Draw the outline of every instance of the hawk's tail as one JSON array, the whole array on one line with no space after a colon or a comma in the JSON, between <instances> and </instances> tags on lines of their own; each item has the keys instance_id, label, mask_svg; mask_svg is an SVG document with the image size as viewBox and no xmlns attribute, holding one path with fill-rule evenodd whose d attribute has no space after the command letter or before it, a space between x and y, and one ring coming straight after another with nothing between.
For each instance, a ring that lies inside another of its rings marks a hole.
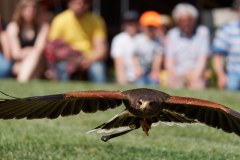
<instances>
[{"instance_id":1,"label":"hawk's tail","mask_svg":"<svg viewBox=\"0 0 240 160\"><path fill-rule=\"evenodd\" d=\"M116 133L111 135L105 136L102 137L102 140L105 141L109 140L110 139L127 133L133 130L140 128L140 123L138 118L134 116L126 110L124 110L124 111L116 115L111 119L105 123L104 123L97 127L92 130L88 131L88 133L94 132L101 133L107 133L118 132Z\"/></svg>"}]
</instances>

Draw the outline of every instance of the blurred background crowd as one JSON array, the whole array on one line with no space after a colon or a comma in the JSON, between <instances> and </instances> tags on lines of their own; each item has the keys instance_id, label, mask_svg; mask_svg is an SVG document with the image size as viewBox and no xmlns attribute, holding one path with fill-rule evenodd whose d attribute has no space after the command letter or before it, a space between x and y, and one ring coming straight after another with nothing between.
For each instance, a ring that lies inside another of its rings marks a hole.
<instances>
[{"instance_id":1,"label":"blurred background crowd","mask_svg":"<svg viewBox=\"0 0 240 160\"><path fill-rule=\"evenodd\" d=\"M45 79L58 81L79 80L84 80L96 83L103 83L115 81L120 84L153 85L158 85L175 88L203 89L209 86L215 86L220 89L235 90L240 90L240 0L231 1L227 4L229 8L202 11L197 3L193 3L180 1L172 7L167 6L167 2L163 1L160 9L146 7L142 9L128 7L130 2L122 0L120 4L123 8L119 12L120 16L114 14L114 6L107 9L108 18L101 17L101 1L83 0L20 0L15 3L15 8L9 20L8 16L0 16L0 78L14 78L23 83L33 79ZM110 26L115 20L120 22L118 30ZM9 3L2 1L0 9L3 9L3 3ZM166 10L162 9L166 5Z\"/></svg>"}]
</instances>

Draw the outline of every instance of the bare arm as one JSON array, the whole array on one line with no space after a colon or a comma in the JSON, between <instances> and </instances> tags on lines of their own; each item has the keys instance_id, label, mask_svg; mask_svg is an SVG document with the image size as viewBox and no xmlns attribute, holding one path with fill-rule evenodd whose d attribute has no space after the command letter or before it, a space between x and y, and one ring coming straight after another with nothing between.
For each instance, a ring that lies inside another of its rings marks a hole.
<instances>
[{"instance_id":1,"label":"bare arm","mask_svg":"<svg viewBox=\"0 0 240 160\"><path fill-rule=\"evenodd\" d=\"M107 56L107 52L108 48L106 40L106 25L104 21L101 17L99 17L95 19L95 26L94 26L92 42L93 44L93 51L92 55L89 60L91 64L97 61L101 61L105 60Z\"/></svg>"},{"instance_id":2,"label":"bare arm","mask_svg":"<svg viewBox=\"0 0 240 160\"><path fill-rule=\"evenodd\" d=\"M226 80L226 75L224 69L224 61L223 56L222 56L219 54L215 54L213 58L213 68L217 76L217 85L219 89L224 89L224 88L226 84L227 78Z\"/></svg>"},{"instance_id":3,"label":"bare arm","mask_svg":"<svg viewBox=\"0 0 240 160\"><path fill-rule=\"evenodd\" d=\"M104 60L107 56L107 47L106 40L100 39L94 39L93 42L93 48L94 46L92 57L91 55L90 60L93 64L93 62L100 61Z\"/></svg>"},{"instance_id":4,"label":"bare arm","mask_svg":"<svg viewBox=\"0 0 240 160\"><path fill-rule=\"evenodd\" d=\"M197 62L196 66L193 72L193 77L191 78L197 78L197 79L202 77L203 74L205 69L206 69L207 59L208 58L207 55L200 55Z\"/></svg>"},{"instance_id":5,"label":"bare arm","mask_svg":"<svg viewBox=\"0 0 240 160\"><path fill-rule=\"evenodd\" d=\"M81 63L83 69L87 69L92 63L99 61L104 61L102 60L106 59L107 55L107 47L106 42L105 40L95 39L93 42L93 48L94 46L93 52L90 58L86 59L84 59Z\"/></svg>"},{"instance_id":6,"label":"bare arm","mask_svg":"<svg viewBox=\"0 0 240 160\"><path fill-rule=\"evenodd\" d=\"M122 57L118 57L114 58L114 63L116 74L116 79L119 84L125 84L127 83L127 79L125 71L125 69Z\"/></svg>"},{"instance_id":7,"label":"bare arm","mask_svg":"<svg viewBox=\"0 0 240 160\"><path fill-rule=\"evenodd\" d=\"M171 79L172 76L175 77L174 74L175 76L174 69L175 71L174 58L172 57L167 57L165 63L166 69Z\"/></svg>"},{"instance_id":8,"label":"bare arm","mask_svg":"<svg viewBox=\"0 0 240 160\"><path fill-rule=\"evenodd\" d=\"M136 80L140 78L143 74L143 71L139 64L139 63L136 56L135 55L131 55L133 56L128 58L131 58L132 62L131 60L134 71L135 78Z\"/></svg>"},{"instance_id":9,"label":"bare arm","mask_svg":"<svg viewBox=\"0 0 240 160\"><path fill-rule=\"evenodd\" d=\"M202 79L203 78L203 74L206 68L208 57L208 56L210 52L210 34L208 29L206 28L200 28L202 31L202 33L199 38L200 42L198 45L198 49L200 54L199 55L196 64L196 66L193 71L192 75L190 79L193 79L194 81L198 79Z\"/></svg>"},{"instance_id":10,"label":"bare arm","mask_svg":"<svg viewBox=\"0 0 240 160\"><path fill-rule=\"evenodd\" d=\"M1 41L4 57L8 60L12 59L11 58L11 56L9 42L7 35L8 34L4 31L3 30L0 34L0 43Z\"/></svg>"},{"instance_id":11,"label":"bare arm","mask_svg":"<svg viewBox=\"0 0 240 160\"><path fill-rule=\"evenodd\" d=\"M170 87L177 87L175 88L183 87L183 83L184 83L182 78L177 75L175 71L176 71L175 61L174 57L167 57L166 62L166 67L168 75L168 80L167 85Z\"/></svg>"},{"instance_id":12,"label":"bare arm","mask_svg":"<svg viewBox=\"0 0 240 160\"><path fill-rule=\"evenodd\" d=\"M11 41L11 47L10 49L12 58L15 60L19 60L22 59L21 48L18 36L19 31L19 27L18 26L15 22L12 22L8 25L7 30L7 34L9 41L10 43Z\"/></svg>"},{"instance_id":13,"label":"bare arm","mask_svg":"<svg viewBox=\"0 0 240 160\"><path fill-rule=\"evenodd\" d=\"M47 37L49 30L49 25L46 23L44 23L41 27L41 28L37 36L37 38L33 48L35 52L35 53L39 54L43 54L42 53L46 45Z\"/></svg>"},{"instance_id":14,"label":"bare arm","mask_svg":"<svg viewBox=\"0 0 240 160\"><path fill-rule=\"evenodd\" d=\"M158 80L158 77L159 75L162 62L162 55L160 54L156 54L154 57L152 65L152 68L150 74L150 79L153 80Z\"/></svg>"}]
</instances>

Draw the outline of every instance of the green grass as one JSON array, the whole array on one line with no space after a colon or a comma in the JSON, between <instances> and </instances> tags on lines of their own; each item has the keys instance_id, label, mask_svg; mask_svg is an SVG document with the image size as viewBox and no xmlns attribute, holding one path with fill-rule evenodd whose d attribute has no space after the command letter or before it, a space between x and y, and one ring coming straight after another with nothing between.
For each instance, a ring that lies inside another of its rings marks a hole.
<instances>
[{"instance_id":1,"label":"green grass","mask_svg":"<svg viewBox=\"0 0 240 160\"><path fill-rule=\"evenodd\" d=\"M81 113L80 115L63 118L59 118L55 120L0 120L0 159L13 160L11 159L22 160L44 160L49 159L58 160L92 160L90 159L102 160L181 160L240 160L240 138L233 134L224 133L223 131L204 126L188 126L184 128L177 126L170 127L163 125L153 128L150 132L149 138L140 130L128 134L105 143L100 140L101 135L95 134L86 134L86 132L109 119L115 114L121 111L125 107L121 106L120 108L113 110L109 110L106 112L98 112L94 114L87 114ZM36 81L26 84L20 84L13 80L0 80L0 90L11 95L19 97L52 94L72 91L100 89L115 90L124 90L134 88L136 86L121 86L113 84L103 85L95 85L88 83L79 82L61 83L42 81ZM219 91L214 89L209 89L205 91L183 90L172 90L164 88L155 88L171 94L182 96L190 96L214 101L229 106L234 109L240 111L240 93ZM6 98L3 94L0 98Z\"/></svg>"}]
</instances>

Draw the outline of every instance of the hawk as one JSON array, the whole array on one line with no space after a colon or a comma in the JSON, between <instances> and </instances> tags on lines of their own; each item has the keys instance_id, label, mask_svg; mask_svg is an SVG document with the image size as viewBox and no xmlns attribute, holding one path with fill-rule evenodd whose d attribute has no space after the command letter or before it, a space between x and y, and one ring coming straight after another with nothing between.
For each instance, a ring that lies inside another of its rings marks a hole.
<instances>
[{"instance_id":1,"label":"hawk","mask_svg":"<svg viewBox=\"0 0 240 160\"><path fill-rule=\"evenodd\" d=\"M71 92L60 94L41 96L22 98L0 99L0 119L20 119L24 118L31 119L36 119L45 118L54 119L60 116L67 116L79 114L81 111L87 113L94 113L98 111L104 111L118 107L123 103L126 106L124 110L105 123L101 124L89 132L109 133L101 137L102 141L107 141L111 139L122 135L134 130L141 128L148 135L149 131L154 124L159 122L185 124L202 123L208 126L223 130L228 133L234 133L240 136L240 113L222 105L209 101L199 99L175 96L172 96L161 91L143 88L138 89L134 89L121 92L122 91L107 91L103 90L89 91Z\"/></svg>"}]
</instances>

